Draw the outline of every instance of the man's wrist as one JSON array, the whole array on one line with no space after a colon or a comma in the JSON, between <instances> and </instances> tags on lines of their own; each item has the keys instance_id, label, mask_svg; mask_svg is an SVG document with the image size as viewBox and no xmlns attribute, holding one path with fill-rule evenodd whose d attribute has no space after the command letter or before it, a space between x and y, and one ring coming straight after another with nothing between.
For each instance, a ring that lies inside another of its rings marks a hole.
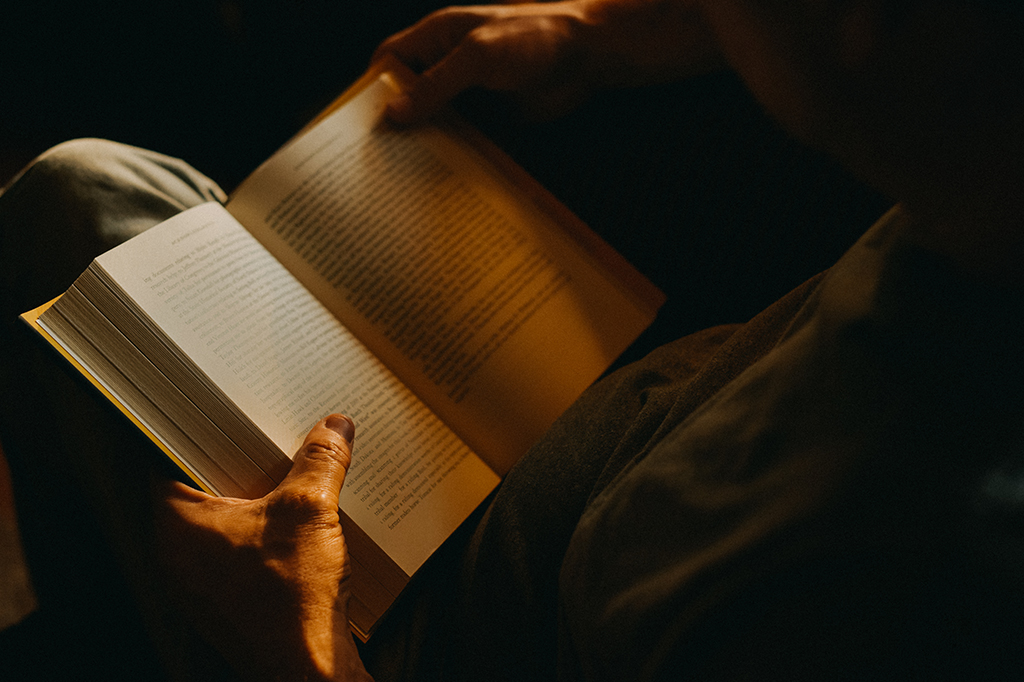
<instances>
[{"instance_id":1,"label":"man's wrist","mask_svg":"<svg viewBox=\"0 0 1024 682\"><path fill-rule=\"evenodd\" d=\"M363 665L347 621L347 617L332 609L330 613L321 618L310 618L306 620L307 626L304 633L308 658L304 666L304 676L298 679L331 682L363 682L372 679Z\"/></svg>"}]
</instances>

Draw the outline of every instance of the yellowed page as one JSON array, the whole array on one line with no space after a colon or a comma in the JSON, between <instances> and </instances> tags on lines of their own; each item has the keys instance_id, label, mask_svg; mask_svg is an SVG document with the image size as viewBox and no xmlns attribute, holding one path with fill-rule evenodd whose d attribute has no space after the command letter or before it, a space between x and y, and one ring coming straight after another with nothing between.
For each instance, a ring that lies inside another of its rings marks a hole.
<instances>
[{"instance_id":1,"label":"yellowed page","mask_svg":"<svg viewBox=\"0 0 1024 682\"><path fill-rule=\"evenodd\" d=\"M292 455L313 423L329 412L345 412L359 424L353 463L338 503L346 514L410 576L496 485L497 478L482 461L262 248L220 205L211 203L188 210L98 258L93 269L119 286L141 312L143 326L155 327L175 347L161 362L171 366L175 357L194 364L195 381L209 381L287 456ZM181 371L172 367L163 370L172 375ZM146 356L161 357L154 347Z\"/></svg>"},{"instance_id":2,"label":"yellowed page","mask_svg":"<svg viewBox=\"0 0 1024 682\"><path fill-rule=\"evenodd\" d=\"M643 306L560 229L560 225L467 144L435 125L398 131L381 122L381 112L394 83L386 76L373 80L347 103L289 144L256 171L235 193L227 208L350 329L498 472L503 473L652 320L656 306Z\"/></svg>"}]
</instances>

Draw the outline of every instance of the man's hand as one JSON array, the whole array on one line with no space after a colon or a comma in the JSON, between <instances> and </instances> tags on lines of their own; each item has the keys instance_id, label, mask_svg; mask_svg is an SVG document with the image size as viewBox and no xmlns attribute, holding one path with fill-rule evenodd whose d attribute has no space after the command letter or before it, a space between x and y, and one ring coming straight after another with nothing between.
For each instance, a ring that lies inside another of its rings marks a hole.
<instances>
[{"instance_id":1,"label":"man's hand","mask_svg":"<svg viewBox=\"0 0 1024 682\"><path fill-rule=\"evenodd\" d=\"M368 679L348 628L349 561L338 513L338 498L350 461L354 426L349 418L332 414L313 427L296 456L289 474L276 489L257 501L213 497L174 482L159 490L162 503L158 505L158 538L163 561L175 592L199 629L246 678L283 680L298 679Z\"/></svg>"},{"instance_id":2,"label":"man's hand","mask_svg":"<svg viewBox=\"0 0 1024 682\"><path fill-rule=\"evenodd\" d=\"M568 0L564 1L448 8L435 12L413 26L387 39L377 49L374 60L388 51L422 74L409 91L392 102L387 115L398 123L411 123L426 117L463 90L476 86L513 93L529 115L548 118L567 112L598 88L659 82L710 71L722 65L715 43L693 3L687 0Z\"/></svg>"}]
</instances>

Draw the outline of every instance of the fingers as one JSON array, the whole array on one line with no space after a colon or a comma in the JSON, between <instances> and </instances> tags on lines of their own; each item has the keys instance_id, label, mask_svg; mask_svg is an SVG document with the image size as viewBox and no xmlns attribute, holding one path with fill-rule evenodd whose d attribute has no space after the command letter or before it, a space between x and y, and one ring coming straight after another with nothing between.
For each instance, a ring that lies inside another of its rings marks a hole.
<instances>
[{"instance_id":1,"label":"fingers","mask_svg":"<svg viewBox=\"0 0 1024 682\"><path fill-rule=\"evenodd\" d=\"M151 475L150 480L150 489L157 517L165 526L177 528L178 523L183 520L192 518L196 514L195 509L204 503L215 498L202 491L197 490L181 482Z\"/></svg>"},{"instance_id":2,"label":"fingers","mask_svg":"<svg viewBox=\"0 0 1024 682\"><path fill-rule=\"evenodd\" d=\"M483 78L482 61L473 57L473 50L462 47L458 47L434 66L426 71L417 79L412 87L389 103L387 114L392 121L402 124L411 124L424 119L436 112L463 91L475 86L484 85Z\"/></svg>"},{"instance_id":3,"label":"fingers","mask_svg":"<svg viewBox=\"0 0 1024 682\"><path fill-rule=\"evenodd\" d=\"M478 86L517 95L527 100L541 103L541 109L564 108L563 102L579 101L580 97L566 97L568 91L581 92L589 88L585 68L589 52L587 36L590 30L585 7L579 2L565 1L448 8L434 13L410 28L385 41L378 49L375 59L388 52L422 74L389 104L387 115L395 123L410 124L427 117L464 90ZM558 101L559 107L547 106L545 100Z\"/></svg>"},{"instance_id":4,"label":"fingers","mask_svg":"<svg viewBox=\"0 0 1024 682\"><path fill-rule=\"evenodd\" d=\"M179 504L193 502L198 502L212 498L207 493L193 488L181 482L162 478L151 477L151 490L155 498L169 504Z\"/></svg>"},{"instance_id":5,"label":"fingers","mask_svg":"<svg viewBox=\"0 0 1024 682\"><path fill-rule=\"evenodd\" d=\"M391 53L404 63L418 70L422 70L422 74L409 89L389 103L387 114L392 121L402 124L410 124L426 118L463 91L474 86L485 85L482 67L487 61L479 53L478 45L470 37L473 31L488 21L491 14L472 8L449 8L434 13L407 29L386 40L375 52L373 60L377 60L385 53Z\"/></svg>"},{"instance_id":6,"label":"fingers","mask_svg":"<svg viewBox=\"0 0 1024 682\"><path fill-rule=\"evenodd\" d=\"M376 50L370 62L378 61L385 53L391 53L404 63L417 70L423 70L435 64L456 47L470 31L487 21L489 14L475 8L464 8L452 7L434 12L410 27L388 38Z\"/></svg>"},{"instance_id":7,"label":"fingers","mask_svg":"<svg viewBox=\"0 0 1024 682\"><path fill-rule=\"evenodd\" d=\"M348 417L333 413L313 426L294 458L293 465L287 476L277 488L277 493L287 493L294 490L300 490L307 496L312 494L321 497L325 505L330 504L335 506L351 462L352 441L354 437L354 424Z\"/></svg>"}]
</instances>

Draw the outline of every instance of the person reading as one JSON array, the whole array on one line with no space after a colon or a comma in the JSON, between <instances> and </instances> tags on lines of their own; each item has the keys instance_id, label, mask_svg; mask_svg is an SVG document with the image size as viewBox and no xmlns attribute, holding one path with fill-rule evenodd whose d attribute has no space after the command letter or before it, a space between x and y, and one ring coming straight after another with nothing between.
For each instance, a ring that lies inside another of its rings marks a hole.
<instances>
[{"instance_id":1,"label":"person reading","mask_svg":"<svg viewBox=\"0 0 1024 682\"><path fill-rule=\"evenodd\" d=\"M478 86L511 92L538 114L561 113L597 88L683 77L728 63L781 125L898 201L829 271L801 286L746 324L718 327L674 341L593 385L513 469L438 571L426 576L367 645L357 648L346 628L346 553L335 505L359 433L343 415L328 416L311 433L283 484L260 500L216 499L174 483L155 488L156 538L181 604L241 675L254 679L716 679L1016 679L1022 674L1022 409L1024 405L1021 348L1024 146L1024 9L1003 0L806 0L572 0L442 10L383 42L378 53L391 53L421 73L411 88L390 103L391 119L411 125L465 89ZM194 171L157 155L90 143L57 150L31 168L0 197L4 231L49 233L56 176L93 178L97 157L119 169L132 210L108 212L108 230L133 231L218 191ZM5 288L18 284L12 273L42 266L6 262ZM82 196L111 184L75 180ZM168 185L160 194L138 188L156 180Z\"/></svg>"}]
</instances>

